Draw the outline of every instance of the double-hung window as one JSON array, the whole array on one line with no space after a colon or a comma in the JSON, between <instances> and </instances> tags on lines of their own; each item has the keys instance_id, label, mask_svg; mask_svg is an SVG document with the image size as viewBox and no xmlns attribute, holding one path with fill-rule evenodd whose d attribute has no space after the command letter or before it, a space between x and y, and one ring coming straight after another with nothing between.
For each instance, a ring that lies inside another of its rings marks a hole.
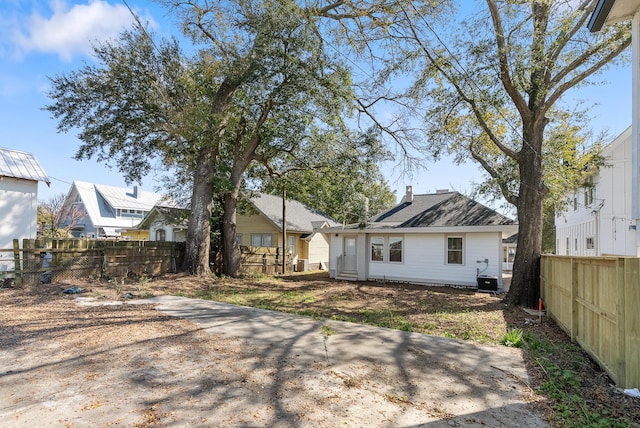
<instances>
[{"instance_id":1,"label":"double-hung window","mask_svg":"<svg viewBox=\"0 0 640 428\"><path fill-rule=\"evenodd\" d=\"M252 247L271 247L272 238L271 234L252 234L251 237L251 243Z\"/></svg>"},{"instance_id":2,"label":"double-hung window","mask_svg":"<svg viewBox=\"0 0 640 428\"><path fill-rule=\"evenodd\" d=\"M402 262L403 245L403 241L402 237L389 237L389 262Z\"/></svg>"},{"instance_id":3,"label":"double-hung window","mask_svg":"<svg viewBox=\"0 0 640 428\"><path fill-rule=\"evenodd\" d=\"M381 262L384 261L384 237L371 237L371 261L377 261Z\"/></svg>"},{"instance_id":4,"label":"double-hung window","mask_svg":"<svg viewBox=\"0 0 640 428\"><path fill-rule=\"evenodd\" d=\"M375 262L403 263L403 237L383 237L379 236L370 238L370 260Z\"/></svg>"},{"instance_id":5,"label":"double-hung window","mask_svg":"<svg viewBox=\"0 0 640 428\"><path fill-rule=\"evenodd\" d=\"M462 236L448 236L447 239L447 264L457 264L461 265L464 263L463 250L463 246L464 244Z\"/></svg>"}]
</instances>

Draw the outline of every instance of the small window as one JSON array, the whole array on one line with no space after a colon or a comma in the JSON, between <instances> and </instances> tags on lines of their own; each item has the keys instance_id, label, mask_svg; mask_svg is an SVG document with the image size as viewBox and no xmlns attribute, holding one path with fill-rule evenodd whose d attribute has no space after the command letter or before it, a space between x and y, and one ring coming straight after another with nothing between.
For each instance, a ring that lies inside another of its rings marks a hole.
<instances>
[{"instance_id":1,"label":"small window","mask_svg":"<svg viewBox=\"0 0 640 428\"><path fill-rule=\"evenodd\" d=\"M288 253L290 254L294 254L295 252L295 236L289 236L287 237L288 245Z\"/></svg>"},{"instance_id":2,"label":"small window","mask_svg":"<svg viewBox=\"0 0 640 428\"><path fill-rule=\"evenodd\" d=\"M570 238L568 237L566 237L566 244L565 249L566 255L569 255L570 253Z\"/></svg>"},{"instance_id":3,"label":"small window","mask_svg":"<svg viewBox=\"0 0 640 428\"><path fill-rule=\"evenodd\" d=\"M403 241L402 237L389 237L389 262L402 262Z\"/></svg>"},{"instance_id":4,"label":"small window","mask_svg":"<svg viewBox=\"0 0 640 428\"><path fill-rule=\"evenodd\" d=\"M591 250L595 249L595 242L593 237L587 237L586 240L586 246L587 250Z\"/></svg>"},{"instance_id":5,"label":"small window","mask_svg":"<svg viewBox=\"0 0 640 428\"><path fill-rule=\"evenodd\" d=\"M156 241L166 241L166 231L163 229L157 229L155 233L156 239Z\"/></svg>"},{"instance_id":6,"label":"small window","mask_svg":"<svg viewBox=\"0 0 640 428\"><path fill-rule=\"evenodd\" d=\"M577 253L578 249L578 240L576 237L574 240L574 249Z\"/></svg>"},{"instance_id":7,"label":"small window","mask_svg":"<svg viewBox=\"0 0 640 428\"><path fill-rule=\"evenodd\" d=\"M371 237L371 261L383 261L384 247L384 239L381 237Z\"/></svg>"},{"instance_id":8,"label":"small window","mask_svg":"<svg viewBox=\"0 0 640 428\"><path fill-rule=\"evenodd\" d=\"M447 264L463 264L463 237L447 237Z\"/></svg>"},{"instance_id":9,"label":"small window","mask_svg":"<svg viewBox=\"0 0 640 428\"><path fill-rule=\"evenodd\" d=\"M251 237L251 245L254 247L271 247L271 241L272 243L271 234L252 234Z\"/></svg>"},{"instance_id":10,"label":"small window","mask_svg":"<svg viewBox=\"0 0 640 428\"><path fill-rule=\"evenodd\" d=\"M573 209L575 212L578 208L578 200L577 196L574 195L573 200Z\"/></svg>"},{"instance_id":11,"label":"small window","mask_svg":"<svg viewBox=\"0 0 640 428\"><path fill-rule=\"evenodd\" d=\"M584 198L585 206L589 206L593 203L594 197L594 189L595 189L593 177L588 177L586 181L586 186L584 194Z\"/></svg>"},{"instance_id":12,"label":"small window","mask_svg":"<svg viewBox=\"0 0 640 428\"><path fill-rule=\"evenodd\" d=\"M244 245L243 244L243 240L242 242L243 235L241 234L237 234L236 237L237 242L238 246Z\"/></svg>"}]
</instances>

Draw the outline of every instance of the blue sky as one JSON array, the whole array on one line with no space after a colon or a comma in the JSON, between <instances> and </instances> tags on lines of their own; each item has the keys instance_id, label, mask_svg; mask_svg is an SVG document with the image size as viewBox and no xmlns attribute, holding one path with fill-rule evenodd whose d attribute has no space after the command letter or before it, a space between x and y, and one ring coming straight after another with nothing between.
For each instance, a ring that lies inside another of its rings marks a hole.
<instances>
[{"instance_id":1,"label":"blue sky","mask_svg":"<svg viewBox=\"0 0 640 428\"><path fill-rule=\"evenodd\" d=\"M90 61L91 42L114 37L123 29L131 25L133 18L122 0L3 0L0 5L0 146L33 153L52 180L50 189L43 182L39 186L39 200L46 200L56 194L68 192L71 182L77 180L120 186L126 186L118 171L94 160L77 161L72 158L80 143L73 133L59 134L56 130L56 123L42 107L50 102L46 95L48 84L47 77L77 69L85 62ZM596 134L607 129L611 138L615 137L631 124L631 65L608 72L603 78L608 83L574 91L570 96L596 106L591 109L592 129ZM481 173L475 164L456 166L447 158L427 166L428 170L414 171L412 177L403 176L402 169L385 166L383 171L392 189L397 191L399 199L404 193L405 186L411 184L415 193L426 193L441 189L457 190L464 193L471 190L471 181L480 181ZM126 0L130 7L160 35L175 32L175 27L166 15L166 11L151 2L140 0ZM156 178L151 174L143 180L142 187L148 190L154 190Z\"/></svg>"}]
</instances>

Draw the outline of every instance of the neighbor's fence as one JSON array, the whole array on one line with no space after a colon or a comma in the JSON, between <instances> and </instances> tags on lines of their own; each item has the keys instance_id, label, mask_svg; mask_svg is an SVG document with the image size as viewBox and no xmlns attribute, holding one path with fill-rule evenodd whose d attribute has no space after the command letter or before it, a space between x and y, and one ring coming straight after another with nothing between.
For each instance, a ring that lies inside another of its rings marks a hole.
<instances>
[{"instance_id":1,"label":"neighbor's fence","mask_svg":"<svg viewBox=\"0 0 640 428\"><path fill-rule=\"evenodd\" d=\"M21 245L16 238L11 249L0 249L0 276L4 279L11 278L19 284L32 284L40 282L59 282L76 279L124 277L131 274L138 275L151 275L174 271L180 266L184 252L184 243L151 241L121 241L86 239L49 239L23 240Z\"/></svg>"},{"instance_id":2,"label":"neighbor's fence","mask_svg":"<svg viewBox=\"0 0 640 428\"><path fill-rule=\"evenodd\" d=\"M282 273L283 249L276 247L251 247L241 246L241 269L243 273L254 272L258 272L268 274ZM288 272L293 272L292 257L287 253L283 255L286 257L285 264L285 270Z\"/></svg>"},{"instance_id":3,"label":"neighbor's fence","mask_svg":"<svg viewBox=\"0 0 640 428\"><path fill-rule=\"evenodd\" d=\"M549 315L585 350L591 355L619 386L627 388L640 386L640 259L629 257L576 257L543 255L541 262L541 287L542 297Z\"/></svg>"}]
</instances>

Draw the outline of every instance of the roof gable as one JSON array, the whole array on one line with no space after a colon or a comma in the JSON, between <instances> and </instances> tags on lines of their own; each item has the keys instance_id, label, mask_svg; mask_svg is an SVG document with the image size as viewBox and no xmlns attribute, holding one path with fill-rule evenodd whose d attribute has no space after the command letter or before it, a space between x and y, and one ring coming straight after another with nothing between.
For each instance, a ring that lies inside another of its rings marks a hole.
<instances>
[{"instance_id":1,"label":"roof gable","mask_svg":"<svg viewBox=\"0 0 640 428\"><path fill-rule=\"evenodd\" d=\"M317 225L321 225L326 222L330 227L339 225L334 220L325 214L307 207L303 204L294 200L286 200L285 204L287 228L289 231L304 232L311 233ZM282 231L282 198L277 196L260 193L257 197L252 197L251 201L257 210L274 224L278 228Z\"/></svg>"},{"instance_id":2,"label":"roof gable","mask_svg":"<svg viewBox=\"0 0 640 428\"><path fill-rule=\"evenodd\" d=\"M444 192L434 194L414 195L413 201L399 204L388 211L377 216L371 221L383 227L386 222L389 226L406 228L415 227L444 227L512 225L516 223L511 219L457 192Z\"/></svg>"},{"instance_id":3,"label":"roof gable","mask_svg":"<svg viewBox=\"0 0 640 428\"><path fill-rule=\"evenodd\" d=\"M94 226L129 227L140 222L143 218L136 218L116 217L115 209L125 209L138 210L146 212L151 211L155 204L161 200L162 196L159 194L139 190L139 189L132 191L126 188L122 188L114 186L102 185L79 181L74 181L73 186L84 206L84 207Z\"/></svg>"},{"instance_id":4,"label":"roof gable","mask_svg":"<svg viewBox=\"0 0 640 428\"><path fill-rule=\"evenodd\" d=\"M50 180L36 159L32 154L4 148L0 148L0 176L36 181L42 181L50 185Z\"/></svg>"}]
</instances>

